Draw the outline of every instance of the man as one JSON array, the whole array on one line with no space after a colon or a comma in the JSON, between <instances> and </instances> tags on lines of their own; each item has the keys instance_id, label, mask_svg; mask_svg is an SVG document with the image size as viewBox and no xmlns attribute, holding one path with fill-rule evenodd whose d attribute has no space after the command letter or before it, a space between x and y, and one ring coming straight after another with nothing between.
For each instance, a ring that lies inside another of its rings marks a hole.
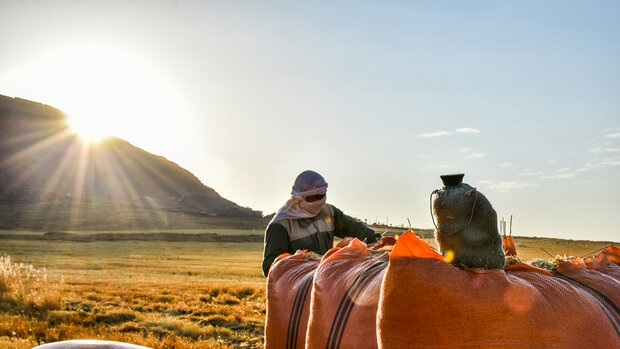
<instances>
[{"instance_id":1,"label":"man","mask_svg":"<svg viewBox=\"0 0 620 349\"><path fill-rule=\"evenodd\" d=\"M333 205L326 203L326 193L328 185L324 178L316 172L308 170L298 175L292 188L291 197L278 211L267 227L265 235L264 252L262 267L265 276L267 276L272 263L282 253L294 253L298 250L306 250L324 254L333 247L334 236L342 238L349 236L357 238L367 243L373 243L379 239L380 235L360 221L345 214Z\"/></svg>"}]
</instances>

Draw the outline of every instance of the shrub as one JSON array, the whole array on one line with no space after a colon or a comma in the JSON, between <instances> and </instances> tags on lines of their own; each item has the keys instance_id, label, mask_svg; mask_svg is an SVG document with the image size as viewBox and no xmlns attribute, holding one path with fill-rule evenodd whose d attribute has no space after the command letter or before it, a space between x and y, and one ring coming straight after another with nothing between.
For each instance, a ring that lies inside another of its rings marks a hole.
<instances>
[{"instance_id":1,"label":"shrub","mask_svg":"<svg viewBox=\"0 0 620 349\"><path fill-rule=\"evenodd\" d=\"M5 256L0 257L0 295L4 296L9 293L25 293L37 287L40 282L45 283L46 279L46 273L34 268L32 265L28 265L21 263L17 264L12 261L10 256L5 255Z\"/></svg>"},{"instance_id":2,"label":"shrub","mask_svg":"<svg viewBox=\"0 0 620 349\"><path fill-rule=\"evenodd\" d=\"M61 295L58 290L49 286L46 270L37 269L31 265L22 263L13 262L10 256L5 255L0 258L0 310L23 314L34 315L47 311L61 308Z\"/></svg>"}]
</instances>

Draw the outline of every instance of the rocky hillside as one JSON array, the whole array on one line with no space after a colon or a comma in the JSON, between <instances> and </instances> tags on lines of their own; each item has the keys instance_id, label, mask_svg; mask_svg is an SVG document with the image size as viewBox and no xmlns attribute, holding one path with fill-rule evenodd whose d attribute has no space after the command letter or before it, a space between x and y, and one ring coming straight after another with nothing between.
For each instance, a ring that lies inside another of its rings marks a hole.
<instances>
[{"instance_id":1,"label":"rocky hillside","mask_svg":"<svg viewBox=\"0 0 620 349\"><path fill-rule=\"evenodd\" d=\"M166 158L149 153L119 138L112 138L94 145L83 144L68 128L65 115L59 110L50 106L18 98L13 98L0 95L0 228L34 228L49 229L94 228L117 227L140 228L140 224L170 226L171 221L181 220L178 215L204 217L227 217L243 219L261 218L261 213L238 205L222 197L214 190L206 186L193 174ZM136 219L146 214L154 219ZM39 217L34 224L29 217Z\"/></svg>"}]
</instances>

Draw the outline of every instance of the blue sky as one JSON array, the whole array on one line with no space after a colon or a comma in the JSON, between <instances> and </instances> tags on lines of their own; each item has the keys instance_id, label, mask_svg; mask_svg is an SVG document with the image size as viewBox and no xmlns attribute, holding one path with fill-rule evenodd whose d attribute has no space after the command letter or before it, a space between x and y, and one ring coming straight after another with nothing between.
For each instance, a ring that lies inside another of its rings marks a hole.
<instances>
[{"instance_id":1,"label":"blue sky","mask_svg":"<svg viewBox=\"0 0 620 349\"><path fill-rule=\"evenodd\" d=\"M40 101L66 111L70 117L126 139L145 150L165 156L196 174L203 182L234 202L271 214L288 198L294 176L308 168L323 173L329 184L328 201L357 218L400 225L432 228L428 195L441 185L439 174L466 173L465 181L486 194L501 218L513 215L513 235L620 241L614 217L620 208L620 43L620 3L613 1L314 1L0 1L0 94Z\"/></svg>"}]
</instances>

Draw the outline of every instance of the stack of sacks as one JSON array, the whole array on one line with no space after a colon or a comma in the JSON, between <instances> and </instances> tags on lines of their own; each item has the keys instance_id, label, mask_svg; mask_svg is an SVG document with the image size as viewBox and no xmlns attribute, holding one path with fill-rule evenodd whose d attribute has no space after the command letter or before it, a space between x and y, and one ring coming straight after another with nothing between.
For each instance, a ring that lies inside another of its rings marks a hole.
<instances>
[{"instance_id":1,"label":"stack of sacks","mask_svg":"<svg viewBox=\"0 0 620 349\"><path fill-rule=\"evenodd\" d=\"M620 348L620 326L618 306L620 299L620 249L611 246L594 258L570 260L550 271L519 263L500 269L456 267L409 231L399 239L391 253L375 254L370 247L356 239L347 240L324 255L320 261L303 250L279 259L273 266L268 279L267 319L265 337L265 348L541 348Z\"/></svg>"},{"instance_id":2,"label":"stack of sacks","mask_svg":"<svg viewBox=\"0 0 620 349\"><path fill-rule=\"evenodd\" d=\"M265 348L341 348L377 348L376 316L381 285L389 257L385 251L391 250L395 241L393 238L384 238L376 243L367 245L355 238L346 238L322 256L304 251L297 251L294 255L284 254L275 261L270 270L267 281L267 310L265 334Z\"/></svg>"}]
</instances>

